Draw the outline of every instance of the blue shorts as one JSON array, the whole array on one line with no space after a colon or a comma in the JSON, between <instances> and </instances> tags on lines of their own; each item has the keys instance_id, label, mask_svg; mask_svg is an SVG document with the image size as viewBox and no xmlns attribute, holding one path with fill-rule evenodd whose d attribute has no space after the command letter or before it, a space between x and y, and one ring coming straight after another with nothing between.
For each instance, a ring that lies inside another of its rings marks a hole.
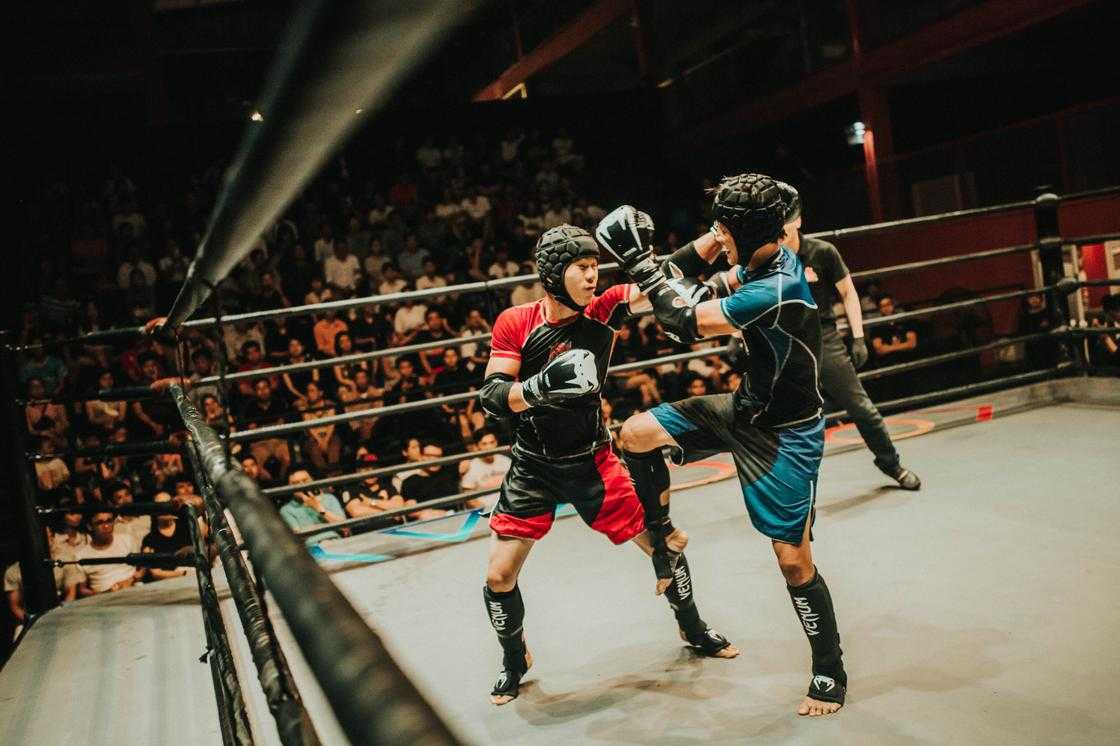
<instances>
[{"instance_id":1,"label":"blue shorts","mask_svg":"<svg viewBox=\"0 0 1120 746\"><path fill-rule=\"evenodd\" d=\"M754 426L749 421L749 409L737 415L733 393L688 398L678 402L659 405L648 411L677 443L672 456L677 463L687 463L703 459L719 453L730 452L735 462L748 514L756 529L773 540L800 545L807 522L812 520L820 462L823 454L825 422L821 417L805 423L776 429Z\"/></svg>"}]
</instances>

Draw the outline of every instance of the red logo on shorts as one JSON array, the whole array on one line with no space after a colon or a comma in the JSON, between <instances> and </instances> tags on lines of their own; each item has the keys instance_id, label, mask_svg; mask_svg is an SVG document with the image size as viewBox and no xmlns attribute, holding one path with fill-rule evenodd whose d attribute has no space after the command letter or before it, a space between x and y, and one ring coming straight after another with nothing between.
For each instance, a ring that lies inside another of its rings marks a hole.
<instances>
[{"instance_id":1,"label":"red logo on shorts","mask_svg":"<svg viewBox=\"0 0 1120 746\"><path fill-rule=\"evenodd\" d=\"M571 343L566 341L565 342L561 342L555 345L550 349L548 359L551 360L564 353L572 349Z\"/></svg>"}]
</instances>

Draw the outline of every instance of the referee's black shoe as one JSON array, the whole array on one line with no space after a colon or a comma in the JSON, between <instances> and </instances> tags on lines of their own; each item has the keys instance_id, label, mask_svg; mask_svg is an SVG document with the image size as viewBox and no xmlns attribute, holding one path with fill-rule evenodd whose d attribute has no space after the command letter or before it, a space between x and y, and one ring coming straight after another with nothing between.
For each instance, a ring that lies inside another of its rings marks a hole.
<instances>
[{"instance_id":1,"label":"referee's black shoe","mask_svg":"<svg viewBox=\"0 0 1120 746\"><path fill-rule=\"evenodd\" d=\"M921 487L921 480L915 473L905 468L900 464L896 464L890 467L876 464L882 472L896 481L902 489L913 491L918 491Z\"/></svg>"}]
</instances>

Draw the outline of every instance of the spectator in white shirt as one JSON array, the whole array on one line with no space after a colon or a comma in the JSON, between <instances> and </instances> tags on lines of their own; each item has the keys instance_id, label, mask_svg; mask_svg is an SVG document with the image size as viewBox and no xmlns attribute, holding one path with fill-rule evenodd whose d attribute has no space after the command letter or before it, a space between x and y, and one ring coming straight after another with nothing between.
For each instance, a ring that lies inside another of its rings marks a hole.
<instances>
[{"instance_id":1,"label":"spectator in white shirt","mask_svg":"<svg viewBox=\"0 0 1120 746\"><path fill-rule=\"evenodd\" d=\"M474 196L464 198L461 202L461 206L470 218L477 222L483 221L491 211L492 207L491 203L487 196L480 192L476 192Z\"/></svg>"},{"instance_id":2,"label":"spectator in white shirt","mask_svg":"<svg viewBox=\"0 0 1120 746\"><path fill-rule=\"evenodd\" d=\"M387 222L389 215L394 211L394 207L386 203L384 195L378 192L374 197L374 203L368 214L368 222L371 227L378 227Z\"/></svg>"},{"instance_id":3,"label":"spectator in white shirt","mask_svg":"<svg viewBox=\"0 0 1120 746\"><path fill-rule=\"evenodd\" d=\"M416 281L416 289L421 290L440 287L447 287L447 279L441 275L437 274L437 268L435 260L431 258L424 259L423 268L424 272ZM443 304L446 300L446 296L437 296L432 298L432 303Z\"/></svg>"},{"instance_id":4,"label":"spectator in white shirt","mask_svg":"<svg viewBox=\"0 0 1120 746\"><path fill-rule=\"evenodd\" d=\"M114 511L108 510L89 516L90 543L78 549L75 553L77 559L105 558L122 556L139 552L139 540L126 533L116 533L117 516ZM142 570L123 563L82 566L80 576L70 582L77 588L77 595L83 597L120 590L131 586L142 577Z\"/></svg>"},{"instance_id":5,"label":"spectator in white shirt","mask_svg":"<svg viewBox=\"0 0 1120 746\"><path fill-rule=\"evenodd\" d=\"M378 293L384 295L391 294L404 291L408 286L407 281L402 278L398 267L393 262L386 262L382 268L382 280L378 286Z\"/></svg>"},{"instance_id":6,"label":"spectator in white shirt","mask_svg":"<svg viewBox=\"0 0 1120 746\"><path fill-rule=\"evenodd\" d=\"M339 297L349 297L354 294L361 274L361 269L359 261L344 241L337 241L334 247L333 255L327 258L324 263L324 273L326 282Z\"/></svg>"},{"instance_id":7,"label":"spectator in white shirt","mask_svg":"<svg viewBox=\"0 0 1120 746\"><path fill-rule=\"evenodd\" d=\"M434 214L438 218L446 220L451 220L464 210L460 201L456 200L450 188L444 190L443 200L435 206Z\"/></svg>"},{"instance_id":8,"label":"spectator in white shirt","mask_svg":"<svg viewBox=\"0 0 1120 746\"><path fill-rule=\"evenodd\" d=\"M394 316L394 330L399 337L406 337L423 327L426 323L427 306L407 298Z\"/></svg>"},{"instance_id":9,"label":"spectator in white shirt","mask_svg":"<svg viewBox=\"0 0 1120 746\"><path fill-rule=\"evenodd\" d=\"M500 486L512 463L508 456L501 454L492 454L478 457L462 462L460 485L463 491L470 491L482 489L495 489ZM475 434L476 450L483 451L494 449L498 446L498 440L493 433L485 429L481 429Z\"/></svg>"},{"instance_id":10,"label":"spectator in white shirt","mask_svg":"<svg viewBox=\"0 0 1120 746\"><path fill-rule=\"evenodd\" d=\"M518 264L510 259L508 247L501 243L496 249L494 262L489 266L487 273L490 278L498 279L516 276L520 270Z\"/></svg>"},{"instance_id":11,"label":"spectator in white shirt","mask_svg":"<svg viewBox=\"0 0 1120 746\"><path fill-rule=\"evenodd\" d=\"M537 278L537 270L532 261L526 261L521 265L520 274L525 275L532 275L529 280L516 286L510 294L510 304L516 306L542 299L545 293L541 284Z\"/></svg>"}]
</instances>

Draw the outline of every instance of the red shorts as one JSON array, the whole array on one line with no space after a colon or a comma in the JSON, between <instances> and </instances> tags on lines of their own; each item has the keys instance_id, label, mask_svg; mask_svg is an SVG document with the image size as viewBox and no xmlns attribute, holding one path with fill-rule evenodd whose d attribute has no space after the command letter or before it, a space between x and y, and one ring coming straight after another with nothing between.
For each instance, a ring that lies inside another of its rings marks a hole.
<instances>
[{"instance_id":1,"label":"red shorts","mask_svg":"<svg viewBox=\"0 0 1120 746\"><path fill-rule=\"evenodd\" d=\"M541 539L551 527L557 505L569 502L591 528L604 534L616 545L629 541L644 530L644 512L633 486L627 468L606 444L591 456L570 461L547 461L522 454L515 454L512 465L502 485L499 499L490 520L490 529L502 536L535 539Z\"/></svg>"}]
</instances>

